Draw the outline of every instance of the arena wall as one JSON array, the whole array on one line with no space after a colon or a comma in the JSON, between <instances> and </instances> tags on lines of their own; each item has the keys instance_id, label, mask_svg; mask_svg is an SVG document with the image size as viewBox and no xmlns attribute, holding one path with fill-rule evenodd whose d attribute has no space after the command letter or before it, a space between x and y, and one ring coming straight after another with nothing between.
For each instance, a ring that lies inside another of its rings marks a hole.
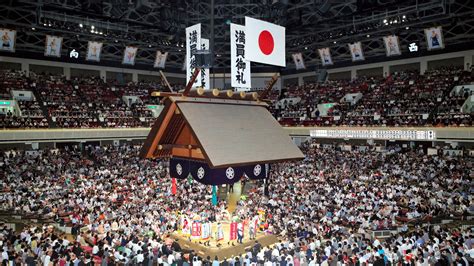
<instances>
[{"instance_id":1,"label":"arena wall","mask_svg":"<svg viewBox=\"0 0 474 266\"><path fill-rule=\"evenodd\" d=\"M0 130L0 148L10 147L12 145L22 144L43 146L49 143L112 143L115 141L140 142L144 140L148 134L150 128L106 128L102 129L41 129L19 130ZM300 141L310 137L312 130L327 130L343 132L354 130L413 131L431 131L435 134L433 139L422 139L418 140L402 139L394 139L388 136L380 136L374 141L422 141L452 143L468 143L474 146L474 128L470 127L402 127L372 127L368 128L344 127L284 127L284 129L291 137L300 139ZM353 135L355 136L338 138L332 137L314 137L320 139L325 139L331 142L338 141L359 141L366 142L369 138Z\"/></svg>"}]
</instances>

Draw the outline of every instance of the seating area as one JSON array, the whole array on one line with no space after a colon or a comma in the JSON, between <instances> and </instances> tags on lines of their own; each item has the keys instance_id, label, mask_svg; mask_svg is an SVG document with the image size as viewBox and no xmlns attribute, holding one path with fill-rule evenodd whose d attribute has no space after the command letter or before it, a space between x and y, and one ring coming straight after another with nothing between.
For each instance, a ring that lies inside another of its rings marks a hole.
<instances>
[{"instance_id":1,"label":"seating area","mask_svg":"<svg viewBox=\"0 0 474 266\"><path fill-rule=\"evenodd\" d=\"M420 75L416 72L404 72L395 74L383 79L364 78L347 83L330 81L320 85L307 85L291 87L281 94L283 98L301 97L299 104L287 105L281 110L276 107L274 114L283 125L294 126L411 126L472 126L472 113L461 112L461 107L470 94L449 95L455 85L462 84L470 84L474 79L471 73L458 68L447 67L434 70L427 71L424 75ZM346 93L363 93L362 97L356 104L352 105L342 100ZM313 112L319 103L338 103L321 116L317 111Z\"/></svg>"},{"instance_id":2,"label":"seating area","mask_svg":"<svg viewBox=\"0 0 474 266\"><path fill-rule=\"evenodd\" d=\"M231 213L245 224L244 235L250 234L250 220L263 209L262 224L257 231L259 235L273 234L279 241L268 247L252 241L250 251L233 258L215 257L216 265L232 265L232 261L243 261L242 265L274 265L288 260L287 265L329 265L329 261L350 265L380 265L381 256L393 265L473 265L473 227L474 201L472 193L473 159L464 155L455 156L443 155L443 147L437 145L438 154L426 155L422 147L412 148L389 146L380 151L374 146L336 145L322 144L314 140L301 144L306 160L276 164L271 167L272 180L268 188L271 194L266 197L263 184L255 180L235 185L246 194ZM61 149L39 150L34 155L19 149L0 151L0 161L3 165L0 182L0 215L23 221L36 221L16 231L10 229L0 220L0 240L4 239L5 260L32 261L32 265L74 265L159 265L166 261L170 265L210 265L211 258L189 249L181 242L167 249L175 230L184 226L181 214L197 214L204 219L213 220L232 203L226 196L219 196L218 204L213 206L210 199L211 187L184 179L176 180L177 194L170 194L172 183L166 161L142 159L138 157L141 147L137 145L74 146ZM376 237L374 233L389 232L385 238ZM226 195L227 187L218 187ZM240 243L233 243L236 249Z\"/></svg>"},{"instance_id":3,"label":"seating area","mask_svg":"<svg viewBox=\"0 0 474 266\"><path fill-rule=\"evenodd\" d=\"M428 71L422 75L412 71L396 73L386 78L363 77L352 81L342 80L330 81L320 84L312 83L299 86L289 86L279 91L273 91L269 96L271 105L270 110L283 126L472 126L473 117L472 112L462 112L461 107L473 91L467 90L456 94L450 93L454 86L471 84L474 79L471 72L463 71L459 68L446 67ZM166 90L163 86L154 82L129 83L125 85L104 82L97 78L77 78L69 80L59 76L33 74L27 78L20 72L8 72L0 74L0 91L5 99L12 99L10 90L32 90L38 100L31 102L22 101L19 106L22 111L21 118L11 114L1 114L1 128L40 128L45 127L72 128L123 127L149 127L155 119L153 113L147 108L146 104L159 105L159 99L150 96L151 91ZM361 98L353 102L345 100L345 95L360 94ZM125 102L123 96L135 97L136 102ZM319 111L318 105L329 105L323 114Z\"/></svg>"},{"instance_id":4,"label":"seating area","mask_svg":"<svg viewBox=\"0 0 474 266\"><path fill-rule=\"evenodd\" d=\"M141 83L136 84L132 83L120 86L112 83L108 84L97 78L75 78L67 81L63 76L45 75L38 75L33 73L27 78L20 72L7 71L1 74L0 87L2 94L2 99L13 99L11 90L28 90L33 92L37 100L33 101L18 101L18 106L21 111L21 116L10 113L0 114L0 128L45 128L49 127L66 128L128 127L135 127L150 126L154 120L153 113L147 108L145 104L157 104L156 100L149 96L153 84ZM125 103L122 99L123 95L132 96L137 96L140 100L132 104Z\"/></svg>"},{"instance_id":5,"label":"seating area","mask_svg":"<svg viewBox=\"0 0 474 266\"><path fill-rule=\"evenodd\" d=\"M0 73L0 98L3 99L7 99L12 96L11 95L11 91L14 90L28 90L30 89L32 84L28 82L28 80L22 71L3 71L1 72Z\"/></svg>"}]
</instances>

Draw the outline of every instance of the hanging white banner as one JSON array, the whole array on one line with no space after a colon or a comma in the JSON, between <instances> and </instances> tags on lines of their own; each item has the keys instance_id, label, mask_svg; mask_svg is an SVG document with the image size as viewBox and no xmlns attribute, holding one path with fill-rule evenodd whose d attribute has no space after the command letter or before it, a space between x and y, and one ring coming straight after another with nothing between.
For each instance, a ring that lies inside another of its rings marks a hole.
<instances>
[{"instance_id":1,"label":"hanging white banner","mask_svg":"<svg viewBox=\"0 0 474 266\"><path fill-rule=\"evenodd\" d=\"M428 47L427 47L429 51L433 50L434 49L443 49L445 48L443 35L441 26L437 27L435 27L424 29L425 34Z\"/></svg>"},{"instance_id":2,"label":"hanging white banner","mask_svg":"<svg viewBox=\"0 0 474 266\"><path fill-rule=\"evenodd\" d=\"M133 46L126 46L123 57L122 64L133 65L135 64L135 60L137 53L138 48Z\"/></svg>"},{"instance_id":3,"label":"hanging white banner","mask_svg":"<svg viewBox=\"0 0 474 266\"><path fill-rule=\"evenodd\" d=\"M46 56L56 57L60 57L61 55L61 50L63 38L61 37L49 35L46 35L45 53L43 54Z\"/></svg>"},{"instance_id":4,"label":"hanging white banner","mask_svg":"<svg viewBox=\"0 0 474 266\"><path fill-rule=\"evenodd\" d=\"M165 67L166 62L168 54L168 52L162 53L161 51L157 51L155 60L154 65L155 68L159 68L164 69Z\"/></svg>"},{"instance_id":5,"label":"hanging white banner","mask_svg":"<svg viewBox=\"0 0 474 266\"><path fill-rule=\"evenodd\" d=\"M246 46L246 27L241 25L235 24L230 24L231 50L231 86L235 88L239 91L244 90L251 88L251 74L250 61L246 60L245 54Z\"/></svg>"},{"instance_id":6,"label":"hanging white banner","mask_svg":"<svg viewBox=\"0 0 474 266\"><path fill-rule=\"evenodd\" d=\"M394 35L389 35L391 36L387 36L383 37L386 49L386 55L388 56L401 55L401 51L400 49L398 36Z\"/></svg>"},{"instance_id":7,"label":"hanging white banner","mask_svg":"<svg viewBox=\"0 0 474 266\"><path fill-rule=\"evenodd\" d=\"M209 68L204 68L206 69L201 69L200 75L201 77L201 85L205 90L209 90L210 88L210 72ZM209 39L206 39L202 38L201 41L201 49L199 50L209 50L210 45L209 44Z\"/></svg>"},{"instance_id":8,"label":"hanging white banner","mask_svg":"<svg viewBox=\"0 0 474 266\"><path fill-rule=\"evenodd\" d=\"M333 63L332 58L330 53L330 49L328 47L319 49L318 50L321 60L323 66L332 65Z\"/></svg>"},{"instance_id":9,"label":"hanging white banner","mask_svg":"<svg viewBox=\"0 0 474 266\"><path fill-rule=\"evenodd\" d=\"M352 44L348 44L349 49L351 53L352 61L360 61L365 60L361 44L361 42L356 42Z\"/></svg>"},{"instance_id":10,"label":"hanging white banner","mask_svg":"<svg viewBox=\"0 0 474 266\"><path fill-rule=\"evenodd\" d=\"M0 51L15 52L16 32L16 30L12 30L8 29L0 28Z\"/></svg>"},{"instance_id":11,"label":"hanging white banner","mask_svg":"<svg viewBox=\"0 0 474 266\"><path fill-rule=\"evenodd\" d=\"M196 57L195 55L197 50L200 50L201 42L201 24L196 24L187 28L186 29L186 73L187 77L186 79L186 83L190 83L189 82L196 66ZM197 87L201 86L201 75L198 75L192 87Z\"/></svg>"},{"instance_id":12,"label":"hanging white banner","mask_svg":"<svg viewBox=\"0 0 474 266\"><path fill-rule=\"evenodd\" d=\"M292 54L293 59L297 70L304 69L306 68L304 63L304 59L303 58L302 53L294 53L296 54Z\"/></svg>"},{"instance_id":13,"label":"hanging white banner","mask_svg":"<svg viewBox=\"0 0 474 266\"><path fill-rule=\"evenodd\" d=\"M98 62L100 61L100 57L102 46L103 48L103 43L100 42L90 41L88 43L88 48L86 58L86 60L90 61L94 61Z\"/></svg>"}]
</instances>

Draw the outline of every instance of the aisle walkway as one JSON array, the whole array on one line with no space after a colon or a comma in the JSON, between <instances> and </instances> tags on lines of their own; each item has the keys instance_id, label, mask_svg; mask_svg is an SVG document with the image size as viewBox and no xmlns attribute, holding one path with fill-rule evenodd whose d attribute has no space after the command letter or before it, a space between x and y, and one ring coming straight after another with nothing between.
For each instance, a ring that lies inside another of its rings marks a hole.
<instances>
[{"instance_id":1,"label":"aisle walkway","mask_svg":"<svg viewBox=\"0 0 474 266\"><path fill-rule=\"evenodd\" d=\"M227 210L231 213L236 209L239 199L240 201L241 191L241 183L240 181L236 183L235 182L233 189L233 193L226 194L227 202L228 203L227 206L228 206ZM224 188L220 188L225 190L226 188L228 191L228 187Z\"/></svg>"}]
</instances>

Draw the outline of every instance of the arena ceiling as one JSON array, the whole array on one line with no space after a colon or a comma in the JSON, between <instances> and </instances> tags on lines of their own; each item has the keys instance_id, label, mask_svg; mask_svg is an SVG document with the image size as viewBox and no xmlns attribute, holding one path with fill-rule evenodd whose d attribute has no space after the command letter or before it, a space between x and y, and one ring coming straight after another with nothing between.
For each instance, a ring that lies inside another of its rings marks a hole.
<instances>
[{"instance_id":1,"label":"arena ceiling","mask_svg":"<svg viewBox=\"0 0 474 266\"><path fill-rule=\"evenodd\" d=\"M45 34L56 34L64 37L63 53L66 54L69 47L77 47L85 52L88 40L97 40L105 42L102 58L103 63L115 64L121 62L124 45L134 45L139 47L136 67L145 66L151 68L156 50L169 51L169 56L167 66L177 71L182 68L184 57L184 28L199 22L203 25L203 36L214 40L215 59L214 64L217 69L224 70L230 67L229 23L244 24L244 16L250 16L286 26L287 60L287 69L295 68L290 54L302 51L306 65L313 69L319 67L320 63L317 48L330 47L335 66L350 62L350 55L346 44L361 40L367 60L385 57L385 50L382 37L393 33L399 36L403 52L408 53L407 45L412 42L416 42L421 46L426 45L423 29L432 26L442 26L447 50L460 50L473 45L474 39L474 1L470 0L280 0L155 0L22 0L11 0L0 3L0 26L17 29L17 53L30 56L34 54L43 55Z\"/></svg>"}]
</instances>

